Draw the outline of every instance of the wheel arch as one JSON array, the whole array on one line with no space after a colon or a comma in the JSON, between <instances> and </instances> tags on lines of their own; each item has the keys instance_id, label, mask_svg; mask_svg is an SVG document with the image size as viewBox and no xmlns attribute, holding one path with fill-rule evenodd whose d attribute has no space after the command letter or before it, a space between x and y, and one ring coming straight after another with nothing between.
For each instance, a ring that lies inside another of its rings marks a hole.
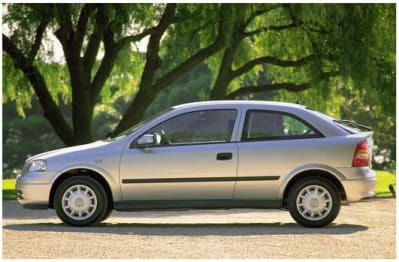
<instances>
[{"instance_id":1,"label":"wheel arch","mask_svg":"<svg viewBox=\"0 0 399 262\"><path fill-rule=\"evenodd\" d=\"M113 204L115 197L112 190L109 181L101 173L96 170L84 167L75 167L77 168L72 168L64 171L60 173L57 177L52 183L52 186L50 191L49 200L49 208L54 208L54 196L57 189L59 185L67 179L76 176L86 176L91 178L97 181L104 189L108 198L108 208L113 208Z\"/></svg>"},{"instance_id":2,"label":"wheel arch","mask_svg":"<svg viewBox=\"0 0 399 262\"><path fill-rule=\"evenodd\" d=\"M297 181L298 181L305 178L314 177L320 177L326 179L330 182L336 187L339 192L341 199L341 200L346 201L346 198L347 199L345 190L341 182L340 177L343 175L338 175L333 172L331 172L331 170L322 169L318 168L311 168L313 169L308 169L300 171L291 176L290 177L286 182L285 185L282 195L283 205L283 207L287 207L287 201L288 195L290 191Z\"/></svg>"}]
</instances>

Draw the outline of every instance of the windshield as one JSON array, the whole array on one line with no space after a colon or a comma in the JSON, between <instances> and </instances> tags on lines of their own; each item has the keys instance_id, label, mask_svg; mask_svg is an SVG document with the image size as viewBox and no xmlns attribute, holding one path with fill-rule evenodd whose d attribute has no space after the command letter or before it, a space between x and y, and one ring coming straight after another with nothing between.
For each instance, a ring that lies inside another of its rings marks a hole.
<instances>
[{"instance_id":1,"label":"windshield","mask_svg":"<svg viewBox=\"0 0 399 262\"><path fill-rule=\"evenodd\" d=\"M152 121L165 113L173 110L175 108L169 108L167 109L162 111L141 121L132 127L120 133L114 137L107 139L117 140L121 139L125 137L134 132L146 124Z\"/></svg>"}]
</instances>

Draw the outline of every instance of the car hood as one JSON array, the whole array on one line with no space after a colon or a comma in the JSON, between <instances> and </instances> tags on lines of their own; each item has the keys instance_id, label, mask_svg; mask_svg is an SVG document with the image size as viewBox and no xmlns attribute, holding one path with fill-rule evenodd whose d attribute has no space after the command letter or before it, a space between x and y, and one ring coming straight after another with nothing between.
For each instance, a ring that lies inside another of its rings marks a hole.
<instances>
[{"instance_id":1,"label":"car hood","mask_svg":"<svg viewBox=\"0 0 399 262\"><path fill-rule=\"evenodd\" d=\"M35 155L31 157L26 160L27 162L38 159L42 159L44 160L61 155L77 152L81 152L87 150L99 148L109 144L111 142L109 141L97 141L92 143L81 145L63 148Z\"/></svg>"}]
</instances>

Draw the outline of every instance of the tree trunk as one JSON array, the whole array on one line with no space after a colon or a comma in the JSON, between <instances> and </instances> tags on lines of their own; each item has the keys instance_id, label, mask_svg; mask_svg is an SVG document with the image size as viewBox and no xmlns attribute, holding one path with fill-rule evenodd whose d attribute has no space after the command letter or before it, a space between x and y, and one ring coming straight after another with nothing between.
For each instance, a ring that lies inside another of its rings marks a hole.
<instances>
[{"instance_id":1,"label":"tree trunk","mask_svg":"<svg viewBox=\"0 0 399 262\"><path fill-rule=\"evenodd\" d=\"M91 72L83 67L83 63L77 59L76 63L69 63L69 69L71 81L72 91L72 113L73 127L75 139L75 144L81 144L88 143L93 141L92 126L92 120L94 105L92 102L90 83Z\"/></svg>"},{"instance_id":2,"label":"tree trunk","mask_svg":"<svg viewBox=\"0 0 399 262\"><path fill-rule=\"evenodd\" d=\"M231 69L237 49L239 44L239 40L235 39L231 46L225 49L222 60L217 77L214 85L211 90L210 99L213 100L220 100L225 98L227 94L227 90L228 86L232 79L231 75L232 71Z\"/></svg>"},{"instance_id":3,"label":"tree trunk","mask_svg":"<svg viewBox=\"0 0 399 262\"><path fill-rule=\"evenodd\" d=\"M91 98L90 93L88 89L84 89L79 92L73 92L72 107L72 111L73 125L75 140L75 144L81 144L88 143L93 141L92 125L93 109L94 109L91 102Z\"/></svg>"}]
</instances>

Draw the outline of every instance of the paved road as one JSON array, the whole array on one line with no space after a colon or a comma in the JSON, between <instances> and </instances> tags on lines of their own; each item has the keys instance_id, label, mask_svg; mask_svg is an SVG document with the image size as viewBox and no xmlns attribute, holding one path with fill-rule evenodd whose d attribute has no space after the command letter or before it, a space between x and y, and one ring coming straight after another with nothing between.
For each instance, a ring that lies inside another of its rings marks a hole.
<instances>
[{"instance_id":1,"label":"paved road","mask_svg":"<svg viewBox=\"0 0 399 262\"><path fill-rule=\"evenodd\" d=\"M13 201L3 201L3 258L208 258L356 258L395 258L396 229L395 225L396 203L395 199L381 199L365 201L342 207L340 215L332 225L319 229L304 228L294 223L288 212L275 210L263 210L247 209L188 211L180 211L115 213L101 225L94 227L77 228L66 226L59 221L53 211L35 211L23 209Z\"/></svg>"}]
</instances>

